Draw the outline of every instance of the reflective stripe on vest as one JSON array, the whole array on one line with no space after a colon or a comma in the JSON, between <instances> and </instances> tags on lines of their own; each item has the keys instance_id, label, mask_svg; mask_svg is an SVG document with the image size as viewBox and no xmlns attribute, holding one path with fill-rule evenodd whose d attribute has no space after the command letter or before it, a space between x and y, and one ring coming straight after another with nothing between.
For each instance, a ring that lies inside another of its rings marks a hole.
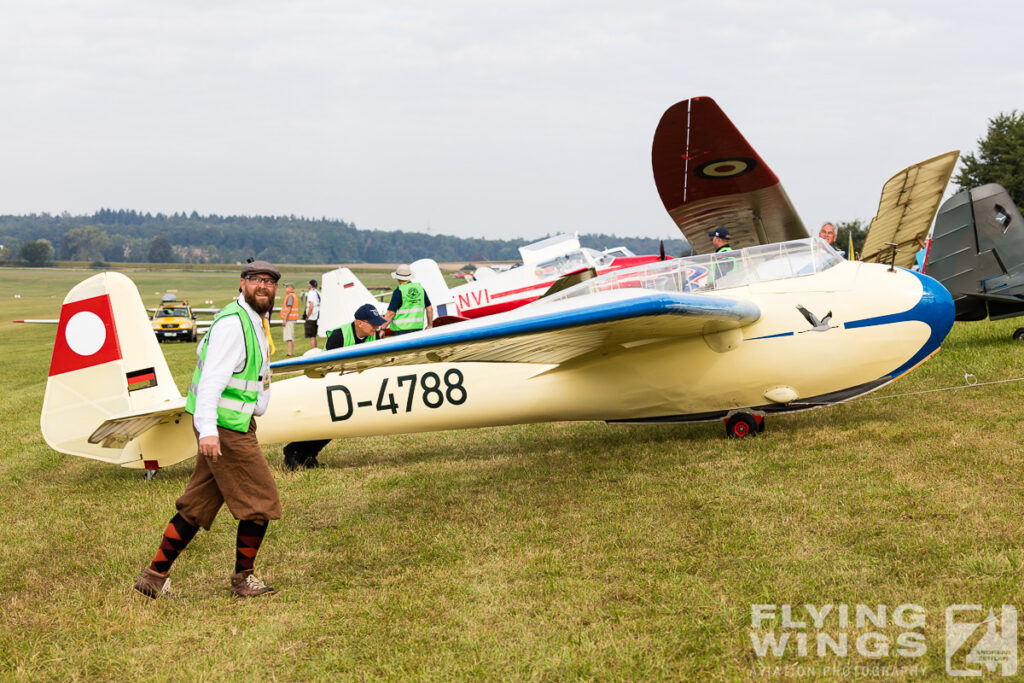
<instances>
[{"instance_id":1,"label":"reflective stripe on vest","mask_svg":"<svg viewBox=\"0 0 1024 683\"><path fill-rule=\"evenodd\" d=\"M185 410L195 415L197 392L205 362L209 339L218 321L222 318L232 315L238 316L242 326L246 355L246 361L242 371L232 374L218 401L217 408L217 422L218 426L236 431L247 432L258 401L258 393L261 382L260 371L262 367L263 357L253 323L247 311L241 307L236 300L224 307L216 316L213 324L203 340L199 358L189 389Z\"/></svg>"},{"instance_id":2,"label":"reflective stripe on vest","mask_svg":"<svg viewBox=\"0 0 1024 683\"><path fill-rule=\"evenodd\" d=\"M412 282L400 284L398 288L402 297L402 305L396 312L390 326L393 330L402 331L419 330L424 329L426 322L425 291L420 284Z\"/></svg>"},{"instance_id":3,"label":"reflective stripe on vest","mask_svg":"<svg viewBox=\"0 0 1024 683\"><path fill-rule=\"evenodd\" d=\"M251 415L254 413L257 403L249 403L228 399L222 395L218 402L218 413L221 408L230 411L244 413Z\"/></svg>"},{"instance_id":4,"label":"reflective stripe on vest","mask_svg":"<svg viewBox=\"0 0 1024 683\"><path fill-rule=\"evenodd\" d=\"M228 381L227 386L243 391L258 391L261 384L260 380L254 381L246 381L233 376ZM195 380L195 372L193 380L189 387L189 392L195 394L198 389L198 385ZM204 365L204 359L201 358L197 363L197 371L201 372Z\"/></svg>"}]
</instances>

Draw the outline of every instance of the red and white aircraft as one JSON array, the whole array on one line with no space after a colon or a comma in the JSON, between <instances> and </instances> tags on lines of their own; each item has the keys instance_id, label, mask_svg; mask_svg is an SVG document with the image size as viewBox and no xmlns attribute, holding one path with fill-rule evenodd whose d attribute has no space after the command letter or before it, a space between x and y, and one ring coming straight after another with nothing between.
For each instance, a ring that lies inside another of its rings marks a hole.
<instances>
[{"instance_id":1,"label":"red and white aircraft","mask_svg":"<svg viewBox=\"0 0 1024 683\"><path fill-rule=\"evenodd\" d=\"M488 267L481 267L474 274L474 279L465 284L448 289L437 263L430 259L421 259L411 265L415 279L424 286L435 308L438 318L449 316L465 319L472 319L512 310L536 300L563 278L585 273L600 275L615 270L664 260L664 255L637 256L621 247L603 252L581 246L577 235L562 235L554 236L519 248L522 263L500 272Z\"/></svg>"},{"instance_id":2,"label":"red and white aircraft","mask_svg":"<svg viewBox=\"0 0 1024 683\"><path fill-rule=\"evenodd\" d=\"M424 287L435 310L435 325L482 317L515 309L535 301L546 293L555 291L588 277L667 259L664 255L637 256L623 247L616 247L603 252L581 246L577 235L562 235L554 236L519 248L522 263L502 270L485 266L475 270L473 281L449 289L438 264L433 259L420 259L410 264L414 280ZM348 268L342 267L323 274L321 317L319 321L319 333L322 337L329 331L351 321L354 311L363 304L372 303L382 309L382 305Z\"/></svg>"}]
</instances>

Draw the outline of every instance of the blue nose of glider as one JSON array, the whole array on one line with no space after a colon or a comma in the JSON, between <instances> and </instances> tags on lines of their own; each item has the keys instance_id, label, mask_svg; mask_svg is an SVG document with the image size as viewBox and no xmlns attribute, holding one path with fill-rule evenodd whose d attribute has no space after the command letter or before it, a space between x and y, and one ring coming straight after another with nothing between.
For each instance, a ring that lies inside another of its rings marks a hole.
<instances>
[{"instance_id":1,"label":"blue nose of glider","mask_svg":"<svg viewBox=\"0 0 1024 683\"><path fill-rule=\"evenodd\" d=\"M891 374L894 378L913 368L936 351L950 331L954 322L955 308L951 295L938 281L926 275L911 271L921 281L922 293L919 302L907 315L910 319L919 320L927 324L931 331L929 338L921 348L903 365Z\"/></svg>"}]
</instances>

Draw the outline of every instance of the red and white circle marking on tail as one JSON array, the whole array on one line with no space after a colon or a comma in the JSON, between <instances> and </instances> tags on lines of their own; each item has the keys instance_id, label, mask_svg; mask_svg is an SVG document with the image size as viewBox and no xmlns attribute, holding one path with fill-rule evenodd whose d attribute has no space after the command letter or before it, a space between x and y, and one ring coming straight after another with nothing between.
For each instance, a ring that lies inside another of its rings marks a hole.
<instances>
[{"instance_id":1,"label":"red and white circle marking on tail","mask_svg":"<svg viewBox=\"0 0 1024 683\"><path fill-rule=\"evenodd\" d=\"M52 376L74 371L117 360L122 358L109 295L98 296L66 303L62 306L49 374Z\"/></svg>"},{"instance_id":2,"label":"red and white circle marking on tail","mask_svg":"<svg viewBox=\"0 0 1024 683\"><path fill-rule=\"evenodd\" d=\"M70 318L65 329L65 340L72 351L82 356L91 356L102 348L107 335L103 320L97 315L90 311L80 311Z\"/></svg>"}]
</instances>

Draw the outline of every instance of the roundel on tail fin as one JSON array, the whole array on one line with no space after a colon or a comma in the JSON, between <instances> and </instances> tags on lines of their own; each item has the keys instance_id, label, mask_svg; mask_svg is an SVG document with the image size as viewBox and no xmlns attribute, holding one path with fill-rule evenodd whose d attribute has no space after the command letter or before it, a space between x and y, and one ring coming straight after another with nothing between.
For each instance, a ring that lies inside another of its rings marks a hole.
<instances>
[{"instance_id":1,"label":"roundel on tail fin","mask_svg":"<svg viewBox=\"0 0 1024 683\"><path fill-rule=\"evenodd\" d=\"M62 306L49 373L49 377L121 359L122 355L114 323L109 294L66 303Z\"/></svg>"}]
</instances>

